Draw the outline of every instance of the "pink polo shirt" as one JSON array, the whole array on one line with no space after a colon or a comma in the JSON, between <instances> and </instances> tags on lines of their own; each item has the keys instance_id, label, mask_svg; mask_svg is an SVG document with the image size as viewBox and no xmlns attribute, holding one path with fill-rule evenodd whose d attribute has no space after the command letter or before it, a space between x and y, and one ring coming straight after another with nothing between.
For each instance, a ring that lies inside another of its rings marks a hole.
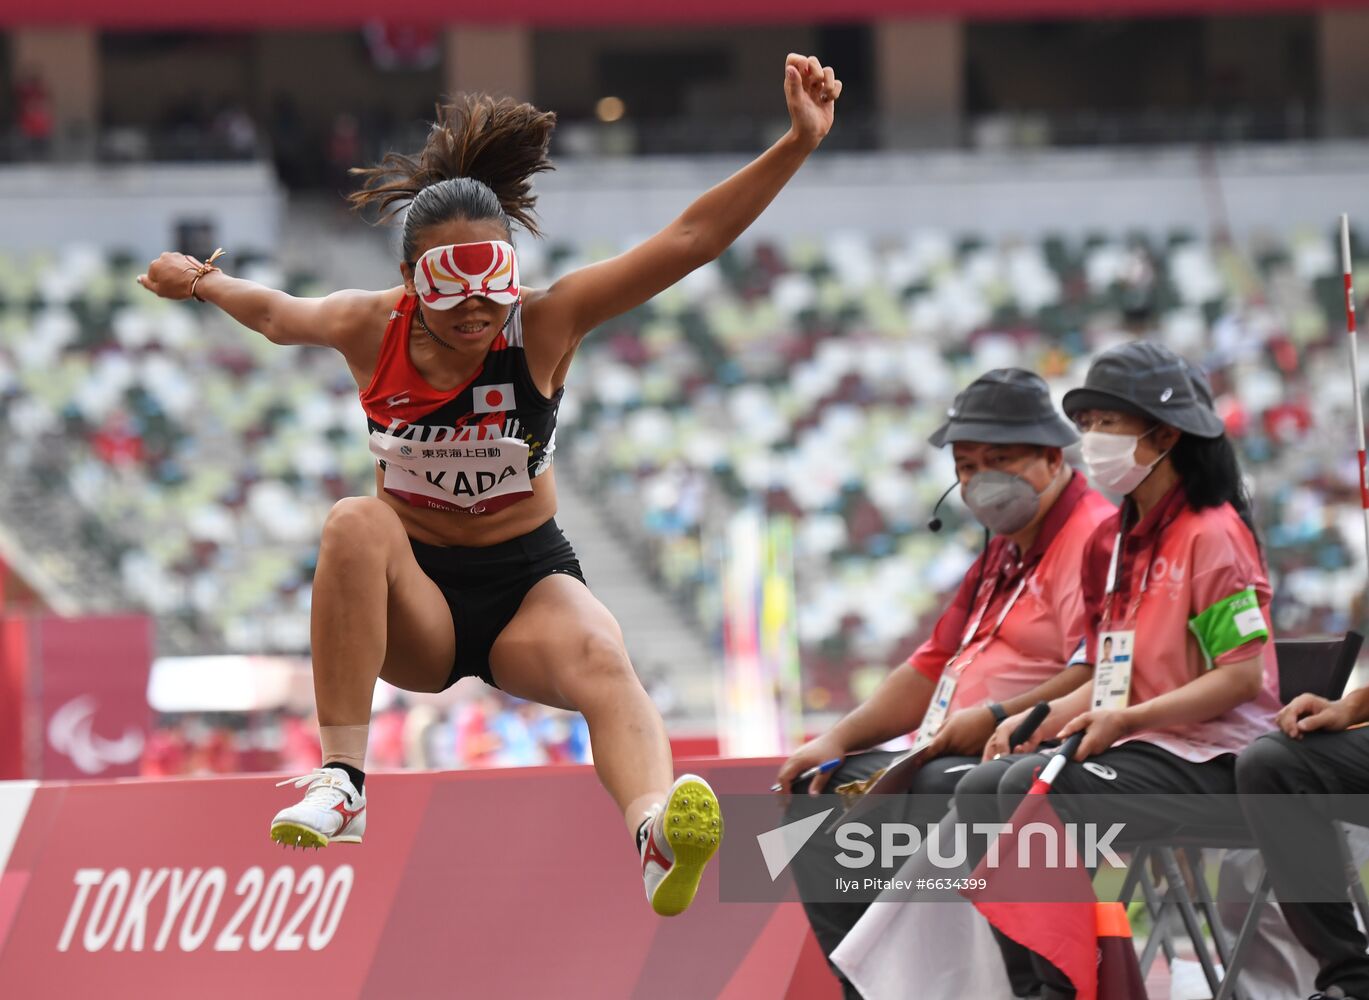
<instances>
[{"instance_id":1,"label":"pink polo shirt","mask_svg":"<svg viewBox=\"0 0 1369 1000\"><path fill-rule=\"evenodd\" d=\"M1029 552L1019 560L1017 548L1008 538L994 537L982 557L972 565L952 603L937 622L932 635L907 661L920 673L935 682L960 647L966 628L979 617L978 627L966 650L975 654L958 678L949 711L1007 700L1035 688L1060 671L1078 649L1086 624L1079 569L1084 548L1098 525L1116 511L1112 504L1088 486L1086 478L1077 471L1048 513ZM1003 610L1025 577L1026 583L997 632L992 632ZM981 564L985 566L984 578L975 592Z\"/></svg>"},{"instance_id":2,"label":"pink polo shirt","mask_svg":"<svg viewBox=\"0 0 1369 1000\"><path fill-rule=\"evenodd\" d=\"M1097 637L1100 631L1132 629L1136 632L1129 704L1139 704L1186 684L1209 670L1257 656L1262 659L1265 682L1259 696L1208 721L1139 732L1120 742L1138 740L1157 745L1189 761L1200 762L1242 750L1260 735L1274 728L1274 718L1279 708L1277 670L1269 606L1272 593L1255 539L1230 504L1198 511L1189 508L1181 486L1177 486L1124 537L1109 625L1104 623L1109 566L1121 516L1120 512L1098 526L1086 549L1083 570L1084 597L1088 607L1087 654L1091 662L1097 653Z\"/></svg>"}]
</instances>

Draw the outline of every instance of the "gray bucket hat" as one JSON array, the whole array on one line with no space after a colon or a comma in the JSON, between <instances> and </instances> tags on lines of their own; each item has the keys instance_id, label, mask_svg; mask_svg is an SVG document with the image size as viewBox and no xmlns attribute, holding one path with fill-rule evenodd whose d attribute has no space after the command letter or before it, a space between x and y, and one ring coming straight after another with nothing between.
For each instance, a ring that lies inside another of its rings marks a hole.
<instances>
[{"instance_id":1,"label":"gray bucket hat","mask_svg":"<svg viewBox=\"0 0 1369 1000\"><path fill-rule=\"evenodd\" d=\"M1052 402L1048 386L1040 376L1020 368L993 369L978 378L957 395L947 414L948 420L929 437L929 442L937 448L953 442L969 442L999 444L1025 444L1066 448L1079 440L1076 431L1060 414Z\"/></svg>"},{"instance_id":2,"label":"gray bucket hat","mask_svg":"<svg viewBox=\"0 0 1369 1000\"><path fill-rule=\"evenodd\" d=\"M1211 391L1201 373L1178 355L1159 344L1137 340L1115 347L1098 356L1089 367L1084 386L1070 391L1063 397L1063 409L1071 417L1084 410L1118 410L1142 415L1202 438L1213 439L1224 435L1224 425L1213 409Z\"/></svg>"}]
</instances>

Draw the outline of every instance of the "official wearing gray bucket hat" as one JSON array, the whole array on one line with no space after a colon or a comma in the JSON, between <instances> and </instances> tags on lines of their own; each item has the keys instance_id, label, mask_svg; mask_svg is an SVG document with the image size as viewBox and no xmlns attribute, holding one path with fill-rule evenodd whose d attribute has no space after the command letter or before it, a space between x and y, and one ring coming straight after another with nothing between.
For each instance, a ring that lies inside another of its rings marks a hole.
<instances>
[{"instance_id":1,"label":"official wearing gray bucket hat","mask_svg":"<svg viewBox=\"0 0 1369 1000\"><path fill-rule=\"evenodd\" d=\"M975 380L957 395L947 414L948 418L928 439L936 447L955 446L958 481L937 502L928 528L935 531L942 525L935 512L957 486L966 505L991 534L1014 535L1042 519L1073 475L1060 451L1078 441L1078 434L1054 406L1045 380L1022 368L993 369ZM1006 450L1024 452L1011 456L1012 468L1002 467Z\"/></svg>"},{"instance_id":2,"label":"official wearing gray bucket hat","mask_svg":"<svg viewBox=\"0 0 1369 1000\"><path fill-rule=\"evenodd\" d=\"M930 442L950 453L955 479L933 509L929 530L940 530L936 510L955 490L986 531L985 550L966 570L961 584L922 644L889 673L868 699L834 726L795 751L778 770L776 790L790 790L786 823L809 819L823 803L815 794L866 781L895 761L896 753L877 749L888 738L916 731L920 754L917 768L898 785L908 806L901 818L918 827L937 823L964 772L980 763L986 741L1002 726L1010 733L1034 705L1064 697L1087 679L1088 669L1072 663L1087 614L1078 571L1087 543L1115 508L1068 463L1063 450L1077 441L1077 433L1054 406L1045 380L1027 370L997 369L982 375L960 392ZM800 852L793 869L806 912L823 954L830 956L866 910L871 897L832 893L833 880L846 874L834 859L841 851L826 832L820 849ZM1038 981L1032 968L1019 968L1008 979L1023 994Z\"/></svg>"},{"instance_id":3,"label":"official wearing gray bucket hat","mask_svg":"<svg viewBox=\"0 0 1369 1000\"><path fill-rule=\"evenodd\" d=\"M993 369L978 378L957 395L947 413L948 419L928 439L937 448L957 441L996 444L1025 444L1065 448L1077 442L1078 435L1053 404L1047 384L1040 376L1020 368Z\"/></svg>"},{"instance_id":4,"label":"official wearing gray bucket hat","mask_svg":"<svg viewBox=\"0 0 1369 1000\"><path fill-rule=\"evenodd\" d=\"M1098 356L1090 367L1083 386L1066 393L1062 402L1065 413L1071 417L1085 410L1102 410L1126 412L1145 417L1201 438L1214 439L1224 435L1224 425L1212 408L1210 390L1203 379L1204 398L1194 380L1204 378L1181 357L1164 347L1147 341L1134 341L1109 350Z\"/></svg>"},{"instance_id":5,"label":"official wearing gray bucket hat","mask_svg":"<svg viewBox=\"0 0 1369 1000\"><path fill-rule=\"evenodd\" d=\"M1236 756L1275 724L1279 707L1277 669L1270 614L1272 587L1252 524L1249 499L1236 452L1213 408L1209 386L1184 360L1159 345L1132 341L1102 354L1093 362L1083 387L1066 394L1063 406L1081 430L1081 450L1095 483L1124 499L1119 508L1098 525L1085 546L1077 568L1086 609L1079 660L1092 675L1089 684L1054 702L1034 739L1082 737L1070 766L1061 771L1053 788L1069 795L1077 814L1099 824L1219 827L1229 822L1218 803L1238 790ZM961 778L953 795L963 824L1004 822L1048 759L1037 753L1009 756L1007 722L984 747L986 760ZM1033 954L1031 964L1040 996L1075 996L1074 983L1044 955ZM1021 960L1020 947L1004 954L1010 968ZM977 864L983 851L972 842L968 865ZM1285 750L1274 762L1287 771ZM1117 794L1121 775L1130 794ZM1330 919L1316 931L1324 940Z\"/></svg>"}]
</instances>

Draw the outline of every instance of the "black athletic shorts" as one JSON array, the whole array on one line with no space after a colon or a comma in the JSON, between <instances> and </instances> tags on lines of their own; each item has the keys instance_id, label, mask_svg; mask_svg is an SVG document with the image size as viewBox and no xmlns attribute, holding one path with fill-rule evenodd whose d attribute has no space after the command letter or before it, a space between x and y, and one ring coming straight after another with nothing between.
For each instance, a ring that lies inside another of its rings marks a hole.
<instances>
[{"instance_id":1,"label":"black athletic shorts","mask_svg":"<svg viewBox=\"0 0 1369 1000\"><path fill-rule=\"evenodd\" d=\"M560 572L586 582L576 554L553 518L525 535L487 547L434 546L410 539L414 554L422 571L439 586L449 607L454 625L456 655L445 689L466 676L475 676L495 687L489 663L490 652L498 636L514 617L528 592L543 578Z\"/></svg>"}]
</instances>

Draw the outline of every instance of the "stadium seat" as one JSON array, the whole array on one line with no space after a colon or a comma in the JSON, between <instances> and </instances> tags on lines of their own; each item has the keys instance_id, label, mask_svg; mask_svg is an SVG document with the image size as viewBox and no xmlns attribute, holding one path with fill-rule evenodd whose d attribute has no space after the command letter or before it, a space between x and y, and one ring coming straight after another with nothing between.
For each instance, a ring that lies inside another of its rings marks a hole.
<instances>
[{"instance_id":1,"label":"stadium seat","mask_svg":"<svg viewBox=\"0 0 1369 1000\"><path fill-rule=\"evenodd\" d=\"M1356 476L1331 428L1346 426L1350 389L1341 348L1325 335L1342 307L1334 244L1319 232L1267 233L1247 247L1223 247L1184 232L1153 240L1122 228L1081 239L1056 234L1036 243L925 229L887 240L856 234L737 247L639 309L604 326L579 350L563 407L559 442L570 473L618 517L617 532L709 633L718 628L719 582L708 538L732 511L756 502L795 516L802 657L814 700L837 712L856 700L851 679L908 655L976 552L981 535L954 499L946 506L946 531L931 539L920 528L953 474L948 458L925 442L957 389L987 368L1010 364L1039 368L1059 394L1082 377L1090 353L1137 332L1158 336L1208 368L1250 473L1277 601L1278 635L1329 634L1345 628L1358 590ZM59 253L0 260L0 411L15 430L0 459L7 474L48 489L56 503L75 501L116 562L121 604L147 607L192 625L204 647L246 652L303 652L316 534L333 500L374 489L354 385L329 352L279 349L208 310L133 293L131 260L74 247ZM618 247L526 244L527 282L541 285ZM256 258L239 264L241 274L307 294L327 290L317 279Z\"/></svg>"}]
</instances>

